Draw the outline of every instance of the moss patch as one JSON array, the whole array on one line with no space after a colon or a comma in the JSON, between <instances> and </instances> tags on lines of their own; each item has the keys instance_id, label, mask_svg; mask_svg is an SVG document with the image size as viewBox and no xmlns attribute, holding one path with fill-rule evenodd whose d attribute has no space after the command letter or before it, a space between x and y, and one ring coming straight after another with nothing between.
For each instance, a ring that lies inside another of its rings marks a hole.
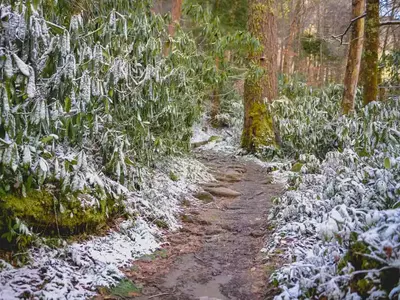
<instances>
[{"instance_id":1,"label":"moss patch","mask_svg":"<svg viewBox=\"0 0 400 300\"><path fill-rule=\"evenodd\" d=\"M132 282L130 280L124 279L117 286L113 287L110 291L111 296L124 298L124 299L128 297L135 297L139 295L141 291L141 287L137 286Z\"/></svg>"},{"instance_id":2,"label":"moss patch","mask_svg":"<svg viewBox=\"0 0 400 300\"><path fill-rule=\"evenodd\" d=\"M213 195L208 192L204 191L202 191L195 194L194 193L194 197L201 201L205 203L210 203L214 201L214 199Z\"/></svg>"},{"instance_id":3,"label":"moss patch","mask_svg":"<svg viewBox=\"0 0 400 300\"><path fill-rule=\"evenodd\" d=\"M95 230L100 225L105 224L108 219L118 211L122 211L121 206L116 205L115 201L109 200L100 201L99 207L83 208L77 196L62 197L58 199L48 192L35 190L29 193L27 197L23 197L10 194L6 195L0 197L0 233L4 233L8 231L10 222L14 222L17 218L21 220L36 233L39 233L46 236L59 236L57 235L67 236Z\"/></svg>"},{"instance_id":4,"label":"moss patch","mask_svg":"<svg viewBox=\"0 0 400 300\"><path fill-rule=\"evenodd\" d=\"M169 176L170 179L175 182L179 181L179 176L172 171L170 171Z\"/></svg>"}]
</instances>

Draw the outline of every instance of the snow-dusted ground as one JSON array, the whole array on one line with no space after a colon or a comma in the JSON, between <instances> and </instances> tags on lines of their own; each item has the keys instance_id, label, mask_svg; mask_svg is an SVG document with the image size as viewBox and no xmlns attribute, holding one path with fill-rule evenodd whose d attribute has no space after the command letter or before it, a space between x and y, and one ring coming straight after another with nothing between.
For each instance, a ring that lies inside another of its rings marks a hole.
<instances>
[{"instance_id":1,"label":"snow-dusted ground","mask_svg":"<svg viewBox=\"0 0 400 300\"><path fill-rule=\"evenodd\" d=\"M179 210L179 203L185 198L190 197L191 192L198 190L195 183L214 180L201 163L188 158L173 158L158 164L155 170L143 172L142 176L144 182L142 191L127 194L126 207L127 211L140 216L134 221L125 221L103 237L95 237L85 242L71 244L59 249L54 249L44 246L30 251L32 263L22 268L15 268L0 260L0 299L17 299L23 297L38 299L86 299L94 295L98 286L113 286L125 275L118 269L130 265L133 260L156 250L162 242L161 233L156 227L145 220L162 220L173 229L179 227L176 217ZM170 172L172 172L179 178L175 181L171 179Z\"/></svg>"}]
</instances>

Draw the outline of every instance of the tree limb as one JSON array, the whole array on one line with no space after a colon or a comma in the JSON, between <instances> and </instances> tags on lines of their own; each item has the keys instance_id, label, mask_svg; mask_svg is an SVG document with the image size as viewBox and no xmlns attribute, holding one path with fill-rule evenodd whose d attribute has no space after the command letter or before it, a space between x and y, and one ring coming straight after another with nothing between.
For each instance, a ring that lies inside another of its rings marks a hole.
<instances>
[{"instance_id":1,"label":"tree limb","mask_svg":"<svg viewBox=\"0 0 400 300\"><path fill-rule=\"evenodd\" d=\"M388 21L382 22L381 21L380 26L389 26L396 25L400 25L400 20L390 20L392 21Z\"/></svg>"},{"instance_id":2,"label":"tree limb","mask_svg":"<svg viewBox=\"0 0 400 300\"><path fill-rule=\"evenodd\" d=\"M343 41L344 37L348 32L355 22L358 21L358 20L366 17L366 13L363 13L363 14L351 20L348 26L344 32L345 33L343 33L339 35L334 35L331 37L337 40L340 41L340 44L343 45ZM392 20L390 21L381 21L379 25L382 26L391 26L400 25L400 20Z\"/></svg>"},{"instance_id":3,"label":"tree limb","mask_svg":"<svg viewBox=\"0 0 400 300\"><path fill-rule=\"evenodd\" d=\"M360 19L366 17L366 13L363 13L363 14L351 20L350 24L349 24L344 33L336 36L332 36L334 39L339 40L342 45L344 37L348 32L354 23Z\"/></svg>"}]
</instances>

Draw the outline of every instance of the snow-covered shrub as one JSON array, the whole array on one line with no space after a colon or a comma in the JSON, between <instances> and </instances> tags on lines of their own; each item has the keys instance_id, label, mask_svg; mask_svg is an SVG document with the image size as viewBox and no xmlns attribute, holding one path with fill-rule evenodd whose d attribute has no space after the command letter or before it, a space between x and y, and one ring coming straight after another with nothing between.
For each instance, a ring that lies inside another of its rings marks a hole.
<instances>
[{"instance_id":1,"label":"snow-covered shrub","mask_svg":"<svg viewBox=\"0 0 400 300\"><path fill-rule=\"evenodd\" d=\"M50 207L47 212L64 220L77 214L73 211L92 209L107 217L115 208L115 201L125 197L128 191L136 190L140 184L140 167L150 165L158 157L179 153L188 149L192 131L192 124L198 113L198 105L202 100L206 79L211 80L205 58L199 54L195 40L187 34L178 29L173 39L168 37L167 31L169 19L151 13L151 1L82 1L78 3L47 1L3 1L0 5L0 173L0 195L5 202L13 202L3 198L10 194L31 199L32 193L38 189L47 190ZM167 39L171 50L168 56L164 54Z\"/></svg>"},{"instance_id":2,"label":"snow-covered shrub","mask_svg":"<svg viewBox=\"0 0 400 300\"><path fill-rule=\"evenodd\" d=\"M397 207L400 200L400 149L399 136L400 108L398 99L392 99L383 103L373 103L364 108L360 108L355 116L347 117L338 116L334 119L333 107L338 106L337 99L327 97L323 103L319 103L317 99L310 98L312 105L298 99L288 106L289 116L281 126L283 130L284 142L289 155L296 153L314 153L321 157L319 165L309 156L299 155L297 172L292 176L290 189L277 201L277 205L270 216L276 223L274 242L264 250L270 255L275 255L281 251L275 251L281 248L285 249L285 257L289 263L276 272L271 279L282 288L282 293L277 299L317 298L324 297L331 299L357 299L366 298L373 299L392 298L399 294L400 267L398 263L400 234L400 211ZM313 140L320 146L307 151L307 147L313 147ZM285 115L285 108L280 105L281 112ZM289 141L292 135L294 142ZM328 144L334 140L336 144ZM299 150L294 150L296 144Z\"/></svg>"}]
</instances>

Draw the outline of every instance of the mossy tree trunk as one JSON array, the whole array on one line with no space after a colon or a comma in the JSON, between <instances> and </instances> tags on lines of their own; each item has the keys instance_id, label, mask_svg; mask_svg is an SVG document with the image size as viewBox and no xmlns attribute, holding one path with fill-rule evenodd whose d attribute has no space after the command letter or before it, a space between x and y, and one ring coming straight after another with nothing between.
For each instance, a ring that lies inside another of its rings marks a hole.
<instances>
[{"instance_id":1,"label":"mossy tree trunk","mask_svg":"<svg viewBox=\"0 0 400 300\"><path fill-rule=\"evenodd\" d=\"M364 91L363 100L365 105L378 99L378 88L379 74L378 63L379 55L378 57L379 47L379 29L380 25L379 14L379 9L380 7L379 0L367 0L366 13L366 18L364 40L364 66L363 70L364 74Z\"/></svg>"},{"instance_id":2,"label":"mossy tree trunk","mask_svg":"<svg viewBox=\"0 0 400 300\"><path fill-rule=\"evenodd\" d=\"M251 34L259 40L262 49L255 52L250 53L250 59L252 64L262 69L262 75L249 74L245 81L244 94L244 107L245 111L244 118L244 126L242 136L242 147L247 150L252 152L263 146L270 145L276 145L276 138L272 116L269 110L266 101L271 102L276 99L278 94L277 71L277 56L278 50L277 27L275 12L275 0L249 0L249 11L248 28Z\"/></svg>"},{"instance_id":3,"label":"mossy tree trunk","mask_svg":"<svg viewBox=\"0 0 400 300\"><path fill-rule=\"evenodd\" d=\"M342 101L342 109L344 114L348 114L354 111L355 103L356 91L359 77L363 44L364 24L364 19L362 18L357 20L353 26L352 30L346 70L344 82L344 93ZM364 13L365 7L365 0L352 0L352 20L360 16Z\"/></svg>"}]
</instances>

